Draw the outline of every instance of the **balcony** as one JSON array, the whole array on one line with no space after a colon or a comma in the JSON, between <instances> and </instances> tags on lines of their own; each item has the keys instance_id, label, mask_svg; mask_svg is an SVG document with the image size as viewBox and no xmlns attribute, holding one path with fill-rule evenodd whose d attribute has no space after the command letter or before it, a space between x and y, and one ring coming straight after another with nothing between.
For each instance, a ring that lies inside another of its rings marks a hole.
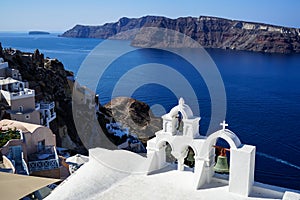
<instances>
[{"instance_id":1,"label":"balcony","mask_svg":"<svg viewBox=\"0 0 300 200\"><path fill-rule=\"evenodd\" d=\"M34 90L26 88L25 87L23 91L15 92L10 93L13 95L11 96L18 96L29 95L33 95L34 97L35 91Z\"/></svg>"},{"instance_id":2,"label":"balcony","mask_svg":"<svg viewBox=\"0 0 300 200\"><path fill-rule=\"evenodd\" d=\"M29 155L29 163L28 161L29 171L32 172L36 171L49 170L59 168L59 159L56 150L55 146L43 146L45 147L41 150L38 150L36 153Z\"/></svg>"},{"instance_id":3,"label":"balcony","mask_svg":"<svg viewBox=\"0 0 300 200\"><path fill-rule=\"evenodd\" d=\"M50 122L54 120L55 118L56 120L56 112L52 112L52 113L49 111L51 114L47 114L45 117L43 114L40 120L40 123L41 125L49 127Z\"/></svg>"},{"instance_id":4,"label":"balcony","mask_svg":"<svg viewBox=\"0 0 300 200\"><path fill-rule=\"evenodd\" d=\"M1 90L1 92L5 99L10 100L19 99L23 98L34 97L35 95L35 91L31 89L25 88L23 91L11 92L3 90Z\"/></svg>"},{"instance_id":5,"label":"balcony","mask_svg":"<svg viewBox=\"0 0 300 200\"><path fill-rule=\"evenodd\" d=\"M30 161L29 164L29 170L30 172L39 171L55 169L59 167L59 164L58 159L48 159L50 160L34 161Z\"/></svg>"},{"instance_id":6,"label":"balcony","mask_svg":"<svg viewBox=\"0 0 300 200\"><path fill-rule=\"evenodd\" d=\"M40 113L42 114L41 119L41 120L40 124L45 126L49 127L50 122L54 120L56 117L56 112L54 111L55 103L53 102L47 103L41 102L40 105Z\"/></svg>"}]
</instances>

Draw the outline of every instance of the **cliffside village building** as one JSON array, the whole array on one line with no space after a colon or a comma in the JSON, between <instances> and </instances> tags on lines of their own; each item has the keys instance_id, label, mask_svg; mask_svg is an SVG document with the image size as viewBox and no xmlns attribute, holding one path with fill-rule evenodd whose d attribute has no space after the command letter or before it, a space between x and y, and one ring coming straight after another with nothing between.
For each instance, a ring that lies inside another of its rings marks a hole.
<instances>
[{"instance_id":1,"label":"cliffside village building","mask_svg":"<svg viewBox=\"0 0 300 200\"><path fill-rule=\"evenodd\" d=\"M18 139L11 139L2 147L0 149L4 159L8 163L1 169L5 168L7 172L9 168L12 173L27 175L45 176L55 178L60 178L60 171L59 158L56 149L56 138L50 129L44 126L5 119L0 121L1 131L9 130L14 130L20 135ZM8 160L11 162L10 164Z\"/></svg>"},{"instance_id":2,"label":"cliffside village building","mask_svg":"<svg viewBox=\"0 0 300 200\"><path fill-rule=\"evenodd\" d=\"M22 77L18 70L9 68L7 63L0 57L0 89L1 93L0 98L1 103L7 106L6 112L9 114L11 119L28 123L39 124L45 126L50 127L50 122L56 118L56 114L54 110L54 102L43 102L35 103L35 91L28 88L28 82L23 82Z\"/></svg>"},{"instance_id":3,"label":"cliffside village building","mask_svg":"<svg viewBox=\"0 0 300 200\"><path fill-rule=\"evenodd\" d=\"M18 70L9 68L8 63L1 58L0 59L0 89L1 119L0 124L1 138L3 138L6 132L13 131L16 138L12 138L3 145L5 146L0 147L0 171L26 175L32 175L56 178L60 178L62 177L58 154L56 148L56 139L50 128L50 123L57 117L54 109L55 105L54 102L35 102L35 90L29 89L28 82L22 81L22 77ZM10 118L8 119L3 119L3 117Z\"/></svg>"}]
</instances>

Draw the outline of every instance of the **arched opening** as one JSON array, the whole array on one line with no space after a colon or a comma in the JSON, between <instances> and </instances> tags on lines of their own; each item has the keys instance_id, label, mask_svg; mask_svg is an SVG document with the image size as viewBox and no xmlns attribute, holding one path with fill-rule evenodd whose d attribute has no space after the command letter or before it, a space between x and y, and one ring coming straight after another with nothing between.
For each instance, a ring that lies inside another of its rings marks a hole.
<instances>
[{"instance_id":1,"label":"arched opening","mask_svg":"<svg viewBox=\"0 0 300 200\"><path fill-rule=\"evenodd\" d=\"M214 146L218 144L220 144L220 146L224 145L224 147L229 147L235 149L236 149L241 146L241 143L239 139L232 131L225 129L226 130L221 130L216 132L212 134L207 138L200 154L201 155L202 155L208 160L208 164L209 166L213 166L215 163L215 155L216 155ZM216 142L219 141L218 143Z\"/></svg>"},{"instance_id":2,"label":"arched opening","mask_svg":"<svg viewBox=\"0 0 300 200\"><path fill-rule=\"evenodd\" d=\"M222 138L217 138L216 143L216 144L212 146L215 150L215 154L214 161L215 162L214 167L214 172L220 174L229 174L230 162L230 146L228 142Z\"/></svg>"},{"instance_id":3,"label":"arched opening","mask_svg":"<svg viewBox=\"0 0 300 200\"><path fill-rule=\"evenodd\" d=\"M187 149L187 154L184 160L185 170L187 167L187 170L192 171L194 172L195 162L195 152L192 147L188 146Z\"/></svg>"},{"instance_id":4,"label":"arched opening","mask_svg":"<svg viewBox=\"0 0 300 200\"><path fill-rule=\"evenodd\" d=\"M184 125L183 120L183 116L181 112L179 110L176 115L175 113L172 117L172 133L175 133L177 135L183 135L183 129Z\"/></svg>"},{"instance_id":5,"label":"arched opening","mask_svg":"<svg viewBox=\"0 0 300 200\"><path fill-rule=\"evenodd\" d=\"M167 142L165 142L165 162L172 164L175 164L177 160L176 159L172 154L171 151L172 153L172 148L170 144Z\"/></svg>"},{"instance_id":6,"label":"arched opening","mask_svg":"<svg viewBox=\"0 0 300 200\"><path fill-rule=\"evenodd\" d=\"M159 169L161 169L166 167L169 166L168 169L171 170L176 169L177 167L177 159L171 154L174 153L173 149L173 145L167 140L163 139L156 143L156 159L157 166L154 168Z\"/></svg>"},{"instance_id":7,"label":"arched opening","mask_svg":"<svg viewBox=\"0 0 300 200\"><path fill-rule=\"evenodd\" d=\"M23 83L20 83L19 86L19 91L24 91L24 87Z\"/></svg>"}]
</instances>

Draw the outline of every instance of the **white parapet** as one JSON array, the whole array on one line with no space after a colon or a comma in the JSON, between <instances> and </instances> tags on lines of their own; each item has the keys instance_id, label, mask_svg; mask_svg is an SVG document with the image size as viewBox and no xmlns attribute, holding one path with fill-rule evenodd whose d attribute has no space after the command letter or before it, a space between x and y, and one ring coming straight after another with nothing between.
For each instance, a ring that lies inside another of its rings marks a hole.
<instances>
[{"instance_id":1,"label":"white parapet","mask_svg":"<svg viewBox=\"0 0 300 200\"><path fill-rule=\"evenodd\" d=\"M35 96L35 92L34 90L25 88L24 91L15 92L11 92L3 90L1 90L1 93L4 98L9 101L12 100L20 99L24 98L33 97Z\"/></svg>"},{"instance_id":2,"label":"white parapet","mask_svg":"<svg viewBox=\"0 0 300 200\"><path fill-rule=\"evenodd\" d=\"M51 109L55 107L55 103L53 102L48 103L42 102L40 104L40 109L44 110L45 109Z\"/></svg>"},{"instance_id":3,"label":"white parapet","mask_svg":"<svg viewBox=\"0 0 300 200\"><path fill-rule=\"evenodd\" d=\"M299 200L300 198L300 194L295 192L286 191L284 194L283 199L284 200Z\"/></svg>"},{"instance_id":4,"label":"white parapet","mask_svg":"<svg viewBox=\"0 0 300 200\"><path fill-rule=\"evenodd\" d=\"M248 196L250 193L252 189L254 182L255 157L256 147L254 146L248 145L244 145L240 148L236 148L238 149L231 148L230 151L231 155L230 162L230 171L229 188L229 192L239 194L244 196Z\"/></svg>"}]
</instances>

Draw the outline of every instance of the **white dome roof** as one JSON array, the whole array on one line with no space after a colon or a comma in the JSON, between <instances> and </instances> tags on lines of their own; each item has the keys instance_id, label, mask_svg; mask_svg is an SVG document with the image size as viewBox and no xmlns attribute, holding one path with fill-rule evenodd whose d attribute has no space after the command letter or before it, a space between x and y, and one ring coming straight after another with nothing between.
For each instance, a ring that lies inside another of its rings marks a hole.
<instances>
[{"instance_id":1,"label":"white dome roof","mask_svg":"<svg viewBox=\"0 0 300 200\"><path fill-rule=\"evenodd\" d=\"M178 105L171 109L170 113L169 111L169 116L171 117L178 114L178 112L182 112L181 113L184 119L189 119L193 117L193 113L190 107L186 104L185 103L183 98L180 98L179 101Z\"/></svg>"}]
</instances>

